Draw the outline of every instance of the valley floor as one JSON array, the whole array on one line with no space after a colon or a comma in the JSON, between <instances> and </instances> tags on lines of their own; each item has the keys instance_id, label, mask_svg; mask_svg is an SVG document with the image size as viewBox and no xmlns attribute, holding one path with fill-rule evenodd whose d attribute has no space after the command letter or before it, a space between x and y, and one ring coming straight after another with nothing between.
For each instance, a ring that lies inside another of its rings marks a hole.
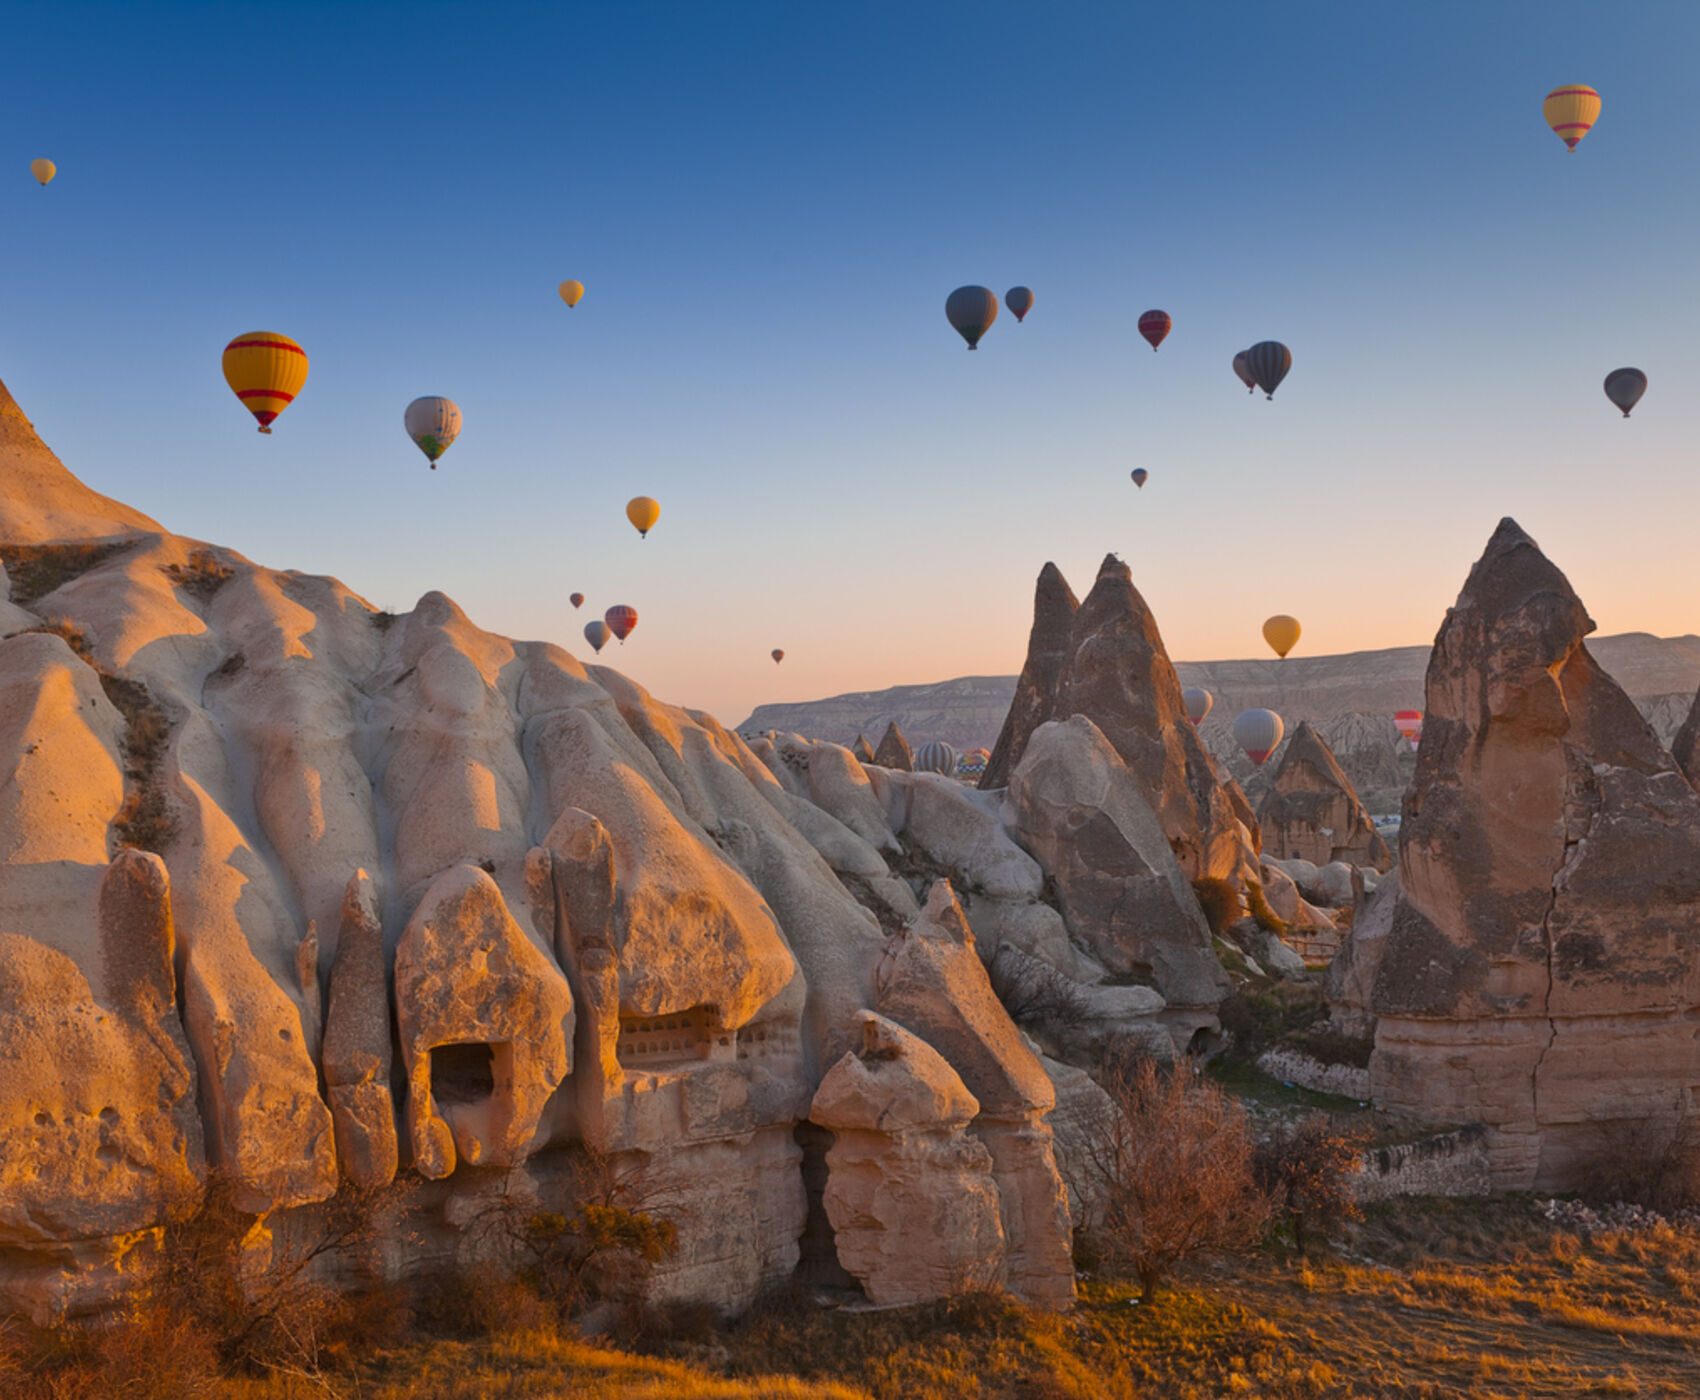
<instances>
[{"instance_id":1,"label":"valley floor","mask_svg":"<svg viewBox=\"0 0 1700 1400\"><path fill-rule=\"evenodd\" d=\"M329 1394L384 1400L711 1400L719 1397L908 1400L1095 1400L1126 1397L1445 1397L1693 1396L1700 1393L1700 1232L1667 1228L1587 1236L1546 1223L1526 1197L1484 1203L1406 1202L1379 1209L1322 1256L1303 1264L1269 1254L1192 1265L1147 1309L1133 1303L1135 1290L1111 1282L1086 1282L1078 1310L1067 1318L1038 1314L983 1295L933 1307L881 1312L818 1311L798 1304L772 1307L732 1329L670 1342L665 1362L532 1333L407 1346L366 1359L351 1373L318 1381L230 1382L221 1393L233 1400L271 1400Z\"/></svg>"}]
</instances>

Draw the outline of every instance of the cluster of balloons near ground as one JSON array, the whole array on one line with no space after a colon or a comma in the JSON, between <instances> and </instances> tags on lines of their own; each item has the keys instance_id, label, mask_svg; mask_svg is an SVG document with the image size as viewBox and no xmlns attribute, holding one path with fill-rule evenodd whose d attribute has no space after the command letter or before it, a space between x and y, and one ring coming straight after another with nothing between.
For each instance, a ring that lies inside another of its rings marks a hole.
<instances>
[{"instance_id":1,"label":"cluster of balloons near ground","mask_svg":"<svg viewBox=\"0 0 1700 1400\"><path fill-rule=\"evenodd\" d=\"M934 740L921 745L913 755L914 771L935 773L964 782L977 782L984 773L991 755L985 748L975 748L959 754L955 748L944 741Z\"/></svg>"}]
</instances>

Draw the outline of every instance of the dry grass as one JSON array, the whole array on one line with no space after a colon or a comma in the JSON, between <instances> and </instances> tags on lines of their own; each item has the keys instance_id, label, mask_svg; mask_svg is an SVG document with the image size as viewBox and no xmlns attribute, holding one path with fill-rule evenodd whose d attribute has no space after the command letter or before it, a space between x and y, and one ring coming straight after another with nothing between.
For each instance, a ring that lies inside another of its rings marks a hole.
<instances>
[{"instance_id":1,"label":"dry grass","mask_svg":"<svg viewBox=\"0 0 1700 1400\"><path fill-rule=\"evenodd\" d=\"M9 581L11 602L26 608L109 558L129 548L136 542L132 538L119 541L54 545L26 545L0 544L0 561L4 564Z\"/></svg>"},{"instance_id":2,"label":"dry grass","mask_svg":"<svg viewBox=\"0 0 1700 1400\"><path fill-rule=\"evenodd\" d=\"M209 601L234 574L234 569L208 550L198 549L191 552L187 564L172 564L163 570L176 586L201 601Z\"/></svg>"}]
</instances>

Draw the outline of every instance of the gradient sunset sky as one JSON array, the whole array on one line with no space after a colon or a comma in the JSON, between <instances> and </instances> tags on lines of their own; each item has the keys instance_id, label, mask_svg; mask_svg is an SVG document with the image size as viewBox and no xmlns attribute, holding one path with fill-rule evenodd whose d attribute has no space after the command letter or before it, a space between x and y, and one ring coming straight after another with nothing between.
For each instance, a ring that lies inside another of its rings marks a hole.
<instances>
[{"instance_id":1,"label":"gradient sunset sky","mask_svg":"<svg viewBox=\"0 0 1700 1400\"><path fill-rule=\"evenodd\" d=\"M1700 393L1691 381L1699 284L1700 166L1695 147L1700 4L1167 4L621 4L8 5L0 187L0 376L72 471L172 527L278 567L334 574L383 608L441 588L490 630L557 641L589 660L580 626L617 601L641 612L632 640L602 655L662 697L740 721L756 703L1019 668L1036 572L1053 558L1082 594L1106 551L1127 559L1176 659L1265 655L1258 625L1277 610L1303 619L1302 655L1428 642L1500 516L1513 514L1569 575L1603 631L1700 632ZM219 374L223 344L252 329L288 333L310 353L311 379L270 438L259 436ZM1035 289L1025 325L1005 311L974 355L944 322L944 297L960 283ZM402 409L423 393L455 398L466 428L435 474L401 431ZM1602 117L1574 155L1542 123L1543 94L1572 81L1600 89ZM1290 345L1295 366L1273 402L1247 395L1229 370L1234 352L1267 337ZM1600 381L1624 364L1646 370L1651 388L1629 423L1605 400ZM622 509L639 492L660 498L661 523L641 542ZM1133 325L1152 306L1171 312L1175 331L1154 356ZM555 295L565 277L588 288L571 313ZM60 166L46 191L28 173L37 155Z\"/></svg>"}]
</instances>

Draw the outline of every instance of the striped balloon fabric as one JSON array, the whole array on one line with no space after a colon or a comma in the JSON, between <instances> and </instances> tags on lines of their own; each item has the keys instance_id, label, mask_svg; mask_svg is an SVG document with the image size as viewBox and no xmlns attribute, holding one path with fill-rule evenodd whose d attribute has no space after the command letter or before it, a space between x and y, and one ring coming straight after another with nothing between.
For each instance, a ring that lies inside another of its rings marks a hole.
<instances>
[{"instance_id":1,"label":"striped balloon fabric","mask_svg":"<svg viewBox=\"0 0 1700 1400\"><path fill-rule=\"evenodd\" d=\"M227 345L221 361L224 375L231 389L259 423L259 432L271 433L270 425L290 404L305 384L309 370L308 358L300 345L288 337L277 333L253 332L238 337Z\"/></svg>"},{"instance_id":2,"label":"striped balloon fabric","mask_svg":"<svg viewBox=\"0 0 1700 1400\"><path fill-rule=\"evenodd\" d=\"M1292 362L1291 351L1283 344L1276 341L1264 341L1254 345L1244 352L1248 367L1257 386L1264 390L1267 398L1272 399L1273 393L1290 370Z\"/></svg>"},{"instance_id":3,"label":"striped balloon fabric","mask_svg":"<svg viewBox=\"0 0 1700 1400\"><path fill-rule=\"evenodd\" d=\"M989 762L990 754L985 748L979 747L968 751L960 756L956 764L955 775L960 781L975 783L983 776Z\"/></svg>"},{"instance_id":4,"label":"striped balloon fabric","mask_svg":"<svg viewBox=\"0 0 1700 1400\"><path fill-rule=\"evenodd\" d=\"M921 746L914 754L914 771L939 773L948 776L955 776L958 755L953 747L941 740L933 740Z\"/></svg>"},{"instance_id":5,"label":"striped balloon fabric","mask_svg":"<svg viewBox=\"0 0 1700 1400\"><path fill-rule=\"evenodd\" d=\"M1569 84L1553 89L1545 98L1543 104L1543 116L1552 129L1565 143L1572 153L1597 120L1601 107L1600 95L1594 88L1583 84Z\"/></svg>"}]
</instances>

